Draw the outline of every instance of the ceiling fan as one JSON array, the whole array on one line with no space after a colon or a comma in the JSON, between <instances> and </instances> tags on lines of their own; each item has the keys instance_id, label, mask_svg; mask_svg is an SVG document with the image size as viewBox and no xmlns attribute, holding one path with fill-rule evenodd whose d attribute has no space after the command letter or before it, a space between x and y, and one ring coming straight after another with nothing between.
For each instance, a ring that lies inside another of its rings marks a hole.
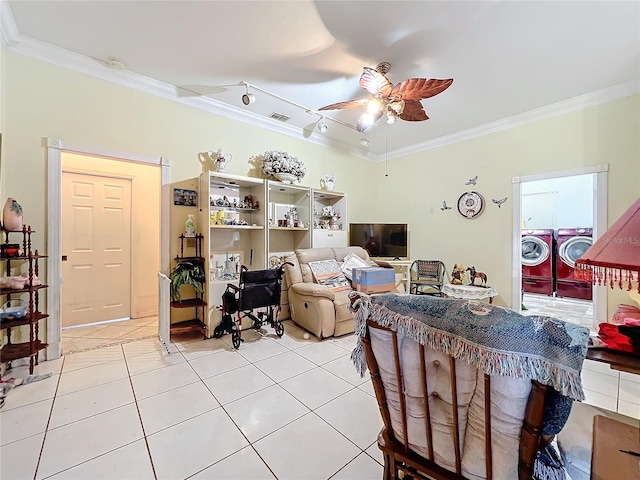
<instances>
[{"instance_id":1,"label":"ceiling fan","mask_svg":"<svg viewBox=\"0 0 640 480\"><path fill-rule=\"evenodd\" d=\"M440 80L436 79L414 78L406 79L394 87L385 74L390 70L391 66L388 62L380 62L375 69L365 66L360 79L360 86L374 96L372 98L346 101L324 106L318 110L335 110L361 107L366 105L367 111L360 116L356 126L357 132L363 132L386 114L388 124L394 123L397 118L407 121L423 121L428 119L420 100L434 96L446 90L452 83L453 79Z\"/></svg>"}]
</instances>

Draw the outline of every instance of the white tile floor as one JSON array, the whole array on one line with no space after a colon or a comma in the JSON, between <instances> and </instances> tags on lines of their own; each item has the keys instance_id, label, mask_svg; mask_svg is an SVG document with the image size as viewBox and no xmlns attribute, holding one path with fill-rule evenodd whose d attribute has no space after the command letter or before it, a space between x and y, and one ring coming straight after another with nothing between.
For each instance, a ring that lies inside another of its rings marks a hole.
<instances>
[{"instance_id":1,"label":"white tile floor","mask_svg":"<svg viewBox=\"0 0 640 480\"><path fill-rule=\"evenodd\" d=\"M36 373L53 372L49 379L15 388L8 395L0 414L0 476L3 480L52 478L59 479L322 479L349 480L382 478L382 458L375 441L382 424L369 377L359 378L349 358L356 340L353 335L318 342L314 337L304 341L303 331L286 321L285 336L279 340L268 326L259 334L253 331L242 332L246 340L236 352L230 345L230 336L202 341L201 336L175 336L168 355L156 339L139 340L73 354L36 366ZM29 373L22 366L9 372L9 376L22 377Z\"/></svg>"},{"instance_id":2,"label":"white tile floor","mask_svg":"<svg viewBox=\"0 0 640 480\"><path fill-rule=\"evenodd\" d=\"M593 330L598 328L594 327L593 308L593 302L579 299L564 298L525 293L523 297L523 305L528 309L522 311L522 315L541 315L553 317L570 323L574 323Z\"/></svg>"},{"instance_id":3,"label":"white tile floor","mask_svg":"<svg viewBox=\"0 0 640 480\"><path fill-rule=\"evenodd\" d=\"M61 335L61 345L63 354L65 355L113 345L117 345L128 342L152 337L157 335L158 327L158 316L149 317L119 321L115 322L67 328L63 328Z\"/></svg>"}]
</instances>

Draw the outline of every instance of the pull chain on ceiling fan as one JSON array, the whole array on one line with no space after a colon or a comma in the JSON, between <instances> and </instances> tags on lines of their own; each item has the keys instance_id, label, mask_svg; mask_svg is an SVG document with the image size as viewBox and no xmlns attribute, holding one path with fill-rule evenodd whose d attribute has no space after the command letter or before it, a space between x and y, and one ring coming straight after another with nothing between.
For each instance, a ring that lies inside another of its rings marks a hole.
<instances>
[{"instance_id":1,"label":"pull chain on ceiling fan","mask_svg":"<svg viewBox=\"0 0 640 480\"><path fill-rule=\"evenodd\" d=\"M374 96L370 99L363 99L346 101L324 106L318 110L333 110L355 108L366 106L367 111L361 115L357 123L356 128L359 132L363 132L386 114L388 124L393 124L397 118L407 121L423 121L428 119L420 100L434 96L446 90L452 83L453 79L440 80L436 79L414 78L406 79L394 87L386 76L391 66L388 62L382 62L377 65L376 69L365 67L360 79L360 86Z\"/></svg>"}]
</instances>

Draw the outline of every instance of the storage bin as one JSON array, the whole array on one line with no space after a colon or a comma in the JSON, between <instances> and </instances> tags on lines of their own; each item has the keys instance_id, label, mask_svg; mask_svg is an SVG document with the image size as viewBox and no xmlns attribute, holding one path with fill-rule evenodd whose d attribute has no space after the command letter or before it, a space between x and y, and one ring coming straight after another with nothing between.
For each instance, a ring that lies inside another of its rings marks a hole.
<instances>
[{"instance_id":1,"label":"storage bin","mask_svg":"<svg viewBox=\"0 0 640 480\"><path fill-rule=\"evenodd\" d=\"M354 268L352 271L352 285L355 290L365 293L374 293L391 292L395 290L395 269L391 268L373 267L366 267L362 268Z\"/></svg>"}]
</instances>

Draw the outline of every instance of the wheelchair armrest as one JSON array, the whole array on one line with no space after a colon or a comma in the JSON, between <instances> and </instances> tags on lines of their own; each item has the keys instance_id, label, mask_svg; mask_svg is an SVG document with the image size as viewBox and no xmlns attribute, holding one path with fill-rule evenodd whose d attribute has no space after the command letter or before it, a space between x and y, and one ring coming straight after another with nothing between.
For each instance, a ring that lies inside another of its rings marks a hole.
<instances>
[{"instance_id":1,"label":"wheelchair armrest","mask_svg":"<svg viewBox=\"0 0 640 480\"><path fill-rule=\"evenodd\" d=\"M301 295L316 297L323 297L333 301L335 300L335 296L334 292L330 290L327 286L321 285L314 283L298 283L290 286L290 289L294 291L296 294Z\"/></svg>"}]
</instances>

